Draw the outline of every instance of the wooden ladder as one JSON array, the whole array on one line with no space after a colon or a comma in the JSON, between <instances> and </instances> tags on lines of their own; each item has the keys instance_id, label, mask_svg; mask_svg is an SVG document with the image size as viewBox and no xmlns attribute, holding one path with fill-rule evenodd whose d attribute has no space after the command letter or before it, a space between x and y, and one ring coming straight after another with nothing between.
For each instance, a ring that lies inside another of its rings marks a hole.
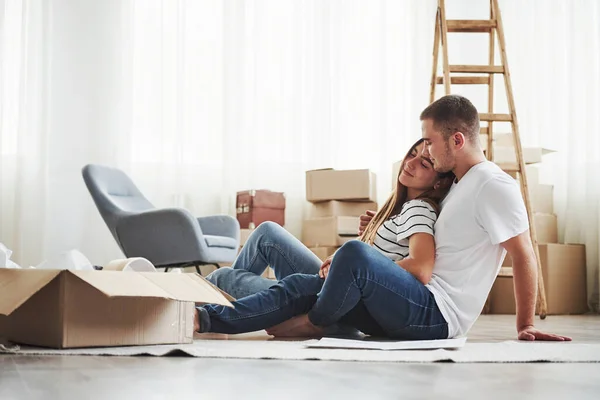
<instances>
[{"instance_id":1,"label":"wooden ladder","mask_svg":"<svg viewBox=\"0 0 600 400\"><path fill-rule=\"evenodd\" d=\"M473 84L488 85L488 113L480 113L480 120L488 123L488 127L482 127L480 133L487 136L487 156L488 160L494 161L493 132L493 122L510 122L512 126L512 136L516 153L516 163L504 163L499 165L504 171L518 174L521 187L528 215L531 239L537 260L538 278L537 305L540 318L545 319L547 311L546 296L535 226L532 211L522 147L520 137L507 58L503 26L500 11L497 0L490 0L490 20L447 20L445 13L445 0L438 0L434 39L433 58L433 66L430 93L430 103L435 100L436 86L443 83L446 96L451 93L451 85ZM448 56L447 36L448 32L475 33L489 33L489 54L488 65L449 65ZM494 106L494 74L503 74L509 114L498 114L493 112ZM440 43L442 50L443 76L437 76ZM497 35L500 53L500 65L495 65L495 37ZM451 76L452 73L460 73L479 74L471 76ZM512 268L508 273L506 268L502 268L501 275L512 276ZM486 309L490 306L486 302Z\"/></svg>"}]
</instances>

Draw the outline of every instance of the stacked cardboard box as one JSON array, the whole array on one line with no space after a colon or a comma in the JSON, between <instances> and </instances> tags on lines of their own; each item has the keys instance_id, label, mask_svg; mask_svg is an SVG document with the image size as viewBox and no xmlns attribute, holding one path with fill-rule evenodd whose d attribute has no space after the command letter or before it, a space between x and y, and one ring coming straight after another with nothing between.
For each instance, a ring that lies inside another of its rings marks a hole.
<instances>
[{"instance_id":1,"label":"stacked cardboard box","mask_svg":"<svg viewBox=\"0 0 600 400\"><path fill-rule=\"evenodd\" d=\"M577 314L587 312L585 247L581 245L563 244L558 243L557 218L554 212L553 196L554 185L540 183L538 164L542 161L542 156L552 151L541 148L523 148L523 155L526 166L526 173L532 213L537 236L548 307L548 314ZM512 261L508 255L504 261L501 271L493 286L488 299L489 311L494 314L512 314L516 313L513 283ZM510 165L516 162L514 145L510 134L495 135L494 150L494 161L501 165ZM483 137L484 150L487 146L487 137Z\"/></svg>"},{"instance_id":2,"label":"stacked cardboard box","mask_svg":"<svg viewBox=\"0 0 600 400\"><path fill-rule=\"evenodd\" d=\"M548 308L548 314L581 314L587 311L585 245L555 244L540 244L539 249ZM495 282L490 293L490 299L491 314L515 314L516 310L514 291L514 281L511 267L504 267Z\"/></svg>"},{"instance_id":3,"label":"stacked cardboard box","mask_svg":"<svg viewBox=\"0 0 600 400\"><path fill-rule=\"evenodd\" d=\"M355 170L344 170L322 169L306 171L306 198L311 203L308 218L303 221L302 242L308 247L322 260L333 254L343 243L358 238L359 216L367 210L377 210L376 195L376 175L367 169Z\"/></svg>"}]
</instances>

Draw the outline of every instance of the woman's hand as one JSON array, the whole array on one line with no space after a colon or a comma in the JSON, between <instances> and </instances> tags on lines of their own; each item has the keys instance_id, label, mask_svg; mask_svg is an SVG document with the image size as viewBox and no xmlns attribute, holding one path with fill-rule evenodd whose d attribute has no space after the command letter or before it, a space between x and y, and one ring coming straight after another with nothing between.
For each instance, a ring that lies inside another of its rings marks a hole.
<instances>
[{"instance_id":1,"label":"woman's hand","mask_svg":"<svg viewBox=\"0 0 600 400\"><path fill-rule=\"evenodd\" d=\"M367 226L372 219L375 215L376 211L367 210L366 212L359 217L359 229L358 234L361 235L363 234Z\"/></svg>"},{"instance_id":2,"label":"woman's hand","mask_svg":"<svg viewBox=\"0 0 600 400\"><path fill-rule=\"evenodd\" d=\"M319 276L325 280L328 274L331 262L333 258L333 256L330 256L324 261L320 268L319 272Z\"/></svg>"}]
</instances>

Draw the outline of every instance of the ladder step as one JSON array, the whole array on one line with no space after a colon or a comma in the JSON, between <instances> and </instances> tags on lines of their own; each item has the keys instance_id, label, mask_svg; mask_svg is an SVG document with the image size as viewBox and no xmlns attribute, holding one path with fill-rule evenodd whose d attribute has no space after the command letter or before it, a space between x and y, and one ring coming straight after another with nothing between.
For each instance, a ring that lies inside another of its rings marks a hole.
<instances>
[{"instance_id":1,"label":"ladder step","mask_svg":"<svg viewBox=\"0 0 600 400\"><path fill-rule=\"evenodd\" d=\"M451 84L489 84L489 78L486 76L454 76L450 78ZM436 80L438 84L443 84L444 76L439 76Z\"/></svg>"},{"instance_id":2,"label":"ladder step","mask_svg":"<svg viewBox=\"0 0 600 400\"><path fill-rule=\"evenodd\" d=\"M447 24L448 32L489 32L496 27L496 20L446 20Z\"/></svg>"},{"instance_id":3,"label":"ladder step","mask_svg":"<svg viewBox=\"0 0 600 400\"><path fill-rule=\"evenodd\" d=\"M519 164L517 163L496 163L503 171L508 172L520 172Z\"/></svg>"},{"instance_id":4,"label":"ladder step","mask_svg":"<svg viewBox=\"0 0 600 400\"><path fill-rule=\"evenodd\" d=\"M479 65L449 65L449 69L451 73L504 73L504 67L500 65L501 66Z\"/></svg>"},{"instance_id":5,"label":"ladder step","mask_svg":"<svg viewBox=\"0 0 600 400\"><path fill-rule=\"evenodd\" d=\"M511 114L497 114L483 113L479 113L480 121L495 121L508 122L512 121L512 117Z\"/></svg>"}]
</instances>

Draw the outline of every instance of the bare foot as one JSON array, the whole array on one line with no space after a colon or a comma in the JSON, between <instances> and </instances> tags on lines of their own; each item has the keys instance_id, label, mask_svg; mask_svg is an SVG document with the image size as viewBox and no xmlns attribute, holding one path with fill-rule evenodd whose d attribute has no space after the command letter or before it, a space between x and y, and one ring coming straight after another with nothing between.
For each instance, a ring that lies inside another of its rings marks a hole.
<instances>
[{"instance_id":1,"label":"bare foot","mask_svg":"<svg viewBox=\"0 0 600 400\"><path fill-rule=\"evenodd\" d=\"M194 332L199 332L200 330L200 323L199 312L197 308L194 308L194 319L193 326Z\"/></svg>"},{"instance_id":2,"label":"bare foot","mask_svg":"<svg viewBox=\"0 0 600 400\"><path fill-rule=\"evenodd\" d=\"M268 334L277 337L322 337L324 332L323 329L312 324L308 318L307 314L294 317L284 322L267 329L266 330Z\"/></svg>"}]
</instances>

